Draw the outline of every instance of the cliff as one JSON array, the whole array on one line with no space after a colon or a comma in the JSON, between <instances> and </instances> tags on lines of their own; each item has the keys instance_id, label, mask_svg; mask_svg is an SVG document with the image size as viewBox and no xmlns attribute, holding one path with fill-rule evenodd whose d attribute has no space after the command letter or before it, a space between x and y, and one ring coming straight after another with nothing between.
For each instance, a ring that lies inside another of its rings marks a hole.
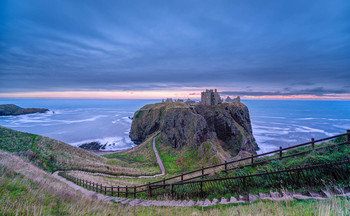
<instances>
[{"instance_id":1,"label":"cliff","mask_svg":"<svg viewBox=\"0 0 350 216\"><path fill-rule=\"evenodd\" d=\"M248 108L242 103L223 103L213 106L200 104L195 106L187 106L185 103L179 102L173 103L160 103L147 105L135 112L130 133L130 138L137 143L144 141L147 136L159 130L166 141L175 148L181 148L186 145L200 146L204 143L208 141L212 143L220 143L221 147L225 152L229 152L231 156L235 156L241 151L246 151L251 153L255 153L258 147L252 134L252 130L251 125Z\"/></svg>"},{"instance_id":2,"label":"cliff","mask_svg":"<svg viewBox=\"0 0 350 216\"><path fill-rule=\"evenodd\" d=\"M37 113L45 113L46 111L50 111L48 109L40 108L22 108L13 104L3 104L1 105L0 106L0 116L15 115L19 115Z\"/></svg>"}]
</instances>

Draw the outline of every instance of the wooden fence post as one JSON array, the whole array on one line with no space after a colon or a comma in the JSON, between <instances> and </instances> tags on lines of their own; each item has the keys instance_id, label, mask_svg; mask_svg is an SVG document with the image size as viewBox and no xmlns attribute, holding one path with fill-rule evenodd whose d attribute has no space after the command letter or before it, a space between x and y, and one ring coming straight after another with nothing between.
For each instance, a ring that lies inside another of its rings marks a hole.
<instances>
[{"instance_id":1,"label":"wooden fence post","mask_svg":"<svg viewBox=\"0 0 350 216\"><path fill-rule=\"evenodd\" d=\"M251 162L252 166L254 162L254 156L255 155L251 154Z\"/></svg>"},{"instance_id":2,"label":"wooden fence post","mask_svg":"<svg viewBox=\"0 0 350 216\"><path fill-rule=\"evenodd\" d=\"M106 196L107 192L107 186L105 185L104 189L106 190L104 191Z\"/></svg>"},{"instance_id":3,"label":"wooden fence post","mask_svg":"<svg viewBox=\"0 0 350 216\"><path fill-rule=\"evenodd\" d=\"M151 198L152 196L152 187L150 181L149 183L149 192Z\"/></svg>"},{"instance_id":4,"label":"wooden fence post","mask_svg":"<svg viewBox=\"0 0 350 216\"><path fill-rule=\"evenodd\" d=\"M136 186L134 186L134 198L136 198Z\"/></svg>"},{"instance_id":5,"label":"wooden fence post","mask_svg":"<svg viewBox=\"0 0 350 216\"><path fill-rule=\"evenodd\" d=\"M113 191L114 186L111 186L111 193L113 197L114 195L114 189Z\"/></svg>"},{"instance_id":6,"label":"wooden fence post","mask_svg":"<svg viewBox=\"0 0 350 216\"><path fill-rule=\"evenodd\" d=\"M165 189L165 178L163 178L163 189Z\"/></svg>"},{"instance_id":7,"label":"wooden fence post","mask_svg":"<svg viewBox=\"0 0 350 216\"><path fill-rule=\"evenodd\" d=\"M120 188L118 184L117 189L117 194L119 198L120 195Z\"/></svg>"},{"instance_id":8,"label":"wooden fence post","mask_svg":"<svg viewBox=\"0 0 350 216\"><path fill-rule=\"evenodd\" d=\"M349 143L350 145L350 129L348 129L347 132L347 143Z\"/></svg>"},{"instance_id":9,"label":"wooden fence post","mask_svg":"<svg viewBox=\"0 0 350 216\"><path fill-rule=\"evenodd\" d=\"M312 138L311 141L312 150L314 150L315 140L316 139Z\"/></svg>"},{"instance_id":10,"label":"wooden fence post","mask_svg":"<svg viewBox=\"0 0 350 216\"><path fill-rule=\"evenodd\" d=\"M181 181L183 181L183 172L181 175Z\"/></svg>"},{"instance_id":11,"label":"wooden fence post","mask_svg":"<svg viewBox=\"0 0 350 216\"><path fill-rule=\"evenodd\" d=\"M171 184L171 194L172 200L174 198L173 189L173 184Z\"/></svg>"},{"instance_id":12,"label":"wooden fence post","mask_svg":"<svg viewBox=\"0 0 350 216\"><path fill-rule=\"evenodd\" d=\"M281 161L282 157L282 147L280 147L279 156Z\"/></svg>"},{"instance_id":13,"label":"wooden fence post","mask_svg":"<svg viewBox=\"0 0 350 216\"><path fill-rule=\"evenodd\" d=\"M225 161L225 170L227 170L227 161Z\"/></svg>"},{"instance_id":14,"label":"wooden fence post","mask_svg":"<svg viewBox=\"0 0 350 216\"><path fill-rule=\"evenodd\" d=\"M204 174L204 167L202 165L202 179L204 176L203 177Z\"/></svg>"},{"instance_id":15,"label":"wooden fence post","mask_svg":"<svg viewBox=\"0 0 350 216\"><path fill-rule=\"evenodd\" d=\"M127 199L128 195L128 186L126 186L125 196Z\"/></svg>"},{"instance_id":16,"label":"wooden fence post","mask_svg":"<svg viewBox=\"0 0 350 216\"><path fill-rule=\"evenodd\" d=\"M147 186L147 197L150 198L150 181Z\"/></svg>"}]
</instances>

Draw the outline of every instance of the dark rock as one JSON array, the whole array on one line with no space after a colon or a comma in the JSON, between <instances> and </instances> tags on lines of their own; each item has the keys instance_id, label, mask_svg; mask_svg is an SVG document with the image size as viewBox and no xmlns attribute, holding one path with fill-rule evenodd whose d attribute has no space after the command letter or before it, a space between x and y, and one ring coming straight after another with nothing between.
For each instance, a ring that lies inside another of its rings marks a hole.
<instances>
[{"instance_id":1,"label":"dark rock","mask_svg":"<svg viewBox=\"0 0 350 216\"><path fill-rule=\"evenodd\" d=\"M92 142L88 143L85 143L79 146L80 148L88 150L100 150L102 146L99 142Z\"/></svg>"},{"instance_id":2,"label":"dark rock","mask_svg":"<svg viewBox=\"0 0 350 216\"><path fill-rule=\"evenodd\" d=\"M22 108L13 104L3 104L1 105L0 106L0 116L17 115L29 114L36 113L44 113L50 110L42 108Z\"/></svg>"},{"instance_id":3,"label":"dark rock","mask_svg":"<svg viewBox=\"0 0 350 216\"><path fill-rule=\"evenodd\" d=\"M213 106L200 104L192 107L187 106L185 103L179 102L174 103L161 103L146 105L135 113L133 119L130 133L130 137L134 142L139 143L145 140L147 136L159 130L167 142L175 148L180 148L186 145L200 146L204 142L208 140L218 140L224 150L230 152L232 156L243 150L255 154L258 147L252 134L252 130L251 125L248 108L242 103L223 103Z\"/></svg>"}]
</instances>

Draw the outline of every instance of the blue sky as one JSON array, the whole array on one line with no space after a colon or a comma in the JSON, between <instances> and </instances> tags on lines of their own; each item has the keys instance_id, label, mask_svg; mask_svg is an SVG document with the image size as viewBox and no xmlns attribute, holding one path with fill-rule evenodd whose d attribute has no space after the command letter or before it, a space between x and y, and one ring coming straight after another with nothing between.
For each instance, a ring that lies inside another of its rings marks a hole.
<instances>
[{"instance_id":1,"label":"blue sky","mask_svg":"<svg viewBox=\"0 0 350 216\"><path fill-rule=\"evenodd\" d=\"M0 97L38 92L85 92L125 92L158 91L169 92L173 91L196 92L204 88L215 87L224 94L258 97L265 96L277 96L350 97L350 1L312 1L175 1L101 1L35 0L31 1L19 0L1 0L0 8Z\"/></svg>"}]
</instances>

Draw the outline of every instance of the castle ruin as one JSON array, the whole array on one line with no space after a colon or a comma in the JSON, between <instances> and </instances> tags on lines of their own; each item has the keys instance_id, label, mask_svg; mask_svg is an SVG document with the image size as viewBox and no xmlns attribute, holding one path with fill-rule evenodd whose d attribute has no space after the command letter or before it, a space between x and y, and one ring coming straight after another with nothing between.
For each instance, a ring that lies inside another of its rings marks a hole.
<instances>
[{"instance_id":1,"label":"castle ruin","mask_svg":"<svg viewBox=\"0 0 350 216\"><path fill-rule=\"evenodd\" d=\"M222 102L219 93L218 94L217 89L213 90L212 89L208 90L208 88L205 92L201 92L201 104L208 105L216 105Z\"/></svg>"}]
</instances>

